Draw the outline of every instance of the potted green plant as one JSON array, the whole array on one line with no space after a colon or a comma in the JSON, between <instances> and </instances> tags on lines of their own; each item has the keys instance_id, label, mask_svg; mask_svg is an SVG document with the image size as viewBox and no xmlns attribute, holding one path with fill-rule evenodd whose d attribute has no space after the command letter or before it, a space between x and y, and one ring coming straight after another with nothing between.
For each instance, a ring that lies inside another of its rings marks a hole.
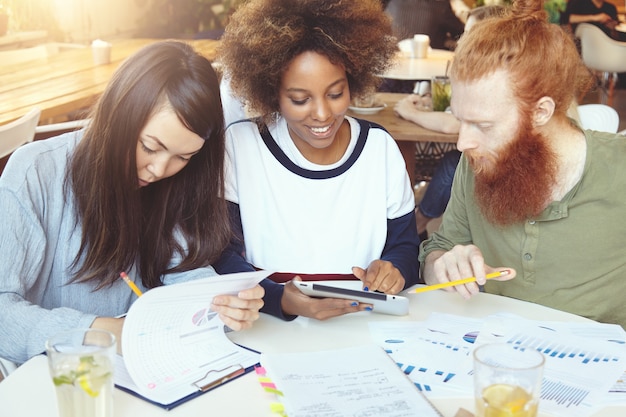
<instances>
[{"instance_id":1,"label":"potted green plant","mask_svg":"<svg viewBox=\"0 0 626 417\"><path fill-rule=\"evenodd\" d=\"M544 0L544 8L548 14L550 22L556 24L560 24L560 17L561 13L565 11L567 5L566 0Z\"/></svg>"}]
</instances>

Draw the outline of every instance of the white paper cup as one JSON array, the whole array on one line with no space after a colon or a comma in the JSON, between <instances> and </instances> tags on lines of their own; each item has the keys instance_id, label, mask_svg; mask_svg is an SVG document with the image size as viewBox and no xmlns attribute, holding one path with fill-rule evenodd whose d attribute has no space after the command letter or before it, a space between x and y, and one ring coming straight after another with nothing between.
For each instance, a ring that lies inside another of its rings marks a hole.
<instances>
[{"instance_id":1,"label":"white paper cup","mask_svg":"<svg viewBox=\"0 0 626 417\"><path fill-rule=\"evenodd\" d=\"M111 63L111 44L106 42L100 41L94 41L92 44L92 49L94 64L97 65L105 65Z\"/></svg>"},{"instance_id":2,"label":"white paper cup","mask_svg":"<svg viewBox=\"0 0 626 417\"><path fill-rule=\"evenodd\" d=\"M412 44L413 48L413 57L420 59L427 58L428 54L428 50L430 45L430 39L428 35L424 34L415 34L413 40Z\"/></svg>"}]
</instances>

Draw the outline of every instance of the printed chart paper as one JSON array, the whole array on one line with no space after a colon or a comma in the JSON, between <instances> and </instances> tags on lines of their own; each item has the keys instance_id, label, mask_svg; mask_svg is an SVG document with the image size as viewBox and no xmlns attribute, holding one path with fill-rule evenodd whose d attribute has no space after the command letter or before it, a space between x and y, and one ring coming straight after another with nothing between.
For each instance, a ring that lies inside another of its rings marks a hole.
<instances>
[{"instance_id":1,"label":"printed chart paper","mask_svg":"<svg viewBox=\"0 0 626 417\"><path fill-rule=\"evenodd\" d=\"M541 351L546 357L546 361L540 409L546 412L571 417L584 417L592 414L601 406L626 403L624 392L624 371L626 367L626 333L620 326L591 322L585 323L555 322L529 320L507 314L500 314L480 319L437 313L433 313L425 322L370 322L370 336L375 343L384 348L402 370L427 397L434 398L473 396L473 374L472 351L479 344L495 342L527 345Z\"/></svg>"},{"instance_id":2,"label":"printed chart paper","mask_svg":"<svg viewBox=\"0 0 626 417\"><path fill-rule=\"evenodd\" d=\"M290 417L335 417L358 416L395 417L440 417L441 415L417 389L380 347L373 345L359 347L313 352L261 354L261 362L278 389L282 391L286 414Z\"/></svg>"},{"instance_id":3,"label":"printed chart paper","mask_svg":"<svg viewBox=\"0 0 626 417\"><path fill-rule=\"evenodd\" d=\"M217 295L232 294L253 287L271 272L259 271L218 276L155 288L145 293L133 303L125 320L122 337L124 364L119 364L115 379L116 385L127 388L156 403L166 405L208 388L215 382L230 378L242 373L259 362L259 354L236 345L225 335L223 323L217 314L210 309L212 299Z\"/></svg>"},{"instance_id":4,"label":"printed chart paper","mask_svg":"<svg viewBox=\"0 0 626 417\"><path fill-rule=\"evenodd\" d=\"M497 342L530 347L542 352L546 359L541 391L540 410L554 414L575 417L583 417L592 414L596 406L605 402L611 390L626 368L626 350L623 343L624 336L622 331L622 343L609 341L602 336L607 329L615 330L619 326L596 323L568 323L535 321L505 317L492 316L488 318L476 342L477 345L488 343Z\"/></svg>"}]
</instances>

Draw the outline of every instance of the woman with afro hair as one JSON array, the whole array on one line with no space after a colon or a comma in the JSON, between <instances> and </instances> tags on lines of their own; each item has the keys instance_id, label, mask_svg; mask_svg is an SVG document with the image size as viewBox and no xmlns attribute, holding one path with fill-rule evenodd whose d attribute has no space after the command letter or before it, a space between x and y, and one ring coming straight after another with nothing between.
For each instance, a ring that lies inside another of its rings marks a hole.
<instances>
[{"instance_id":1,"label":"woman with afro hair","mask_svg":"<svg viewBox=\"0 0 626 417\"><path fill-rule=\"evenodd\" d=\"M380 80L377 75L388 69L397 50L396 39L391 36L391 23L378 0L250 0L233 15L222 39L220 57L235 97L244 102L256 117L232 123L227 129L226 198L230 204L232 223L240 234L234 256L229 263L216 266L220 273L259 269L278 271L262 283L266 291L263 311L289 320L298 315L322 319L373 308L352 300L311 298L301 293L291 280L360 279L364 290L395 294L416 283L418 278L418 244L414 212L414 198L404 161L394 140L380 125L345 115L353 98L362 97L375 90Z\"/></svg>"}]
</instances>

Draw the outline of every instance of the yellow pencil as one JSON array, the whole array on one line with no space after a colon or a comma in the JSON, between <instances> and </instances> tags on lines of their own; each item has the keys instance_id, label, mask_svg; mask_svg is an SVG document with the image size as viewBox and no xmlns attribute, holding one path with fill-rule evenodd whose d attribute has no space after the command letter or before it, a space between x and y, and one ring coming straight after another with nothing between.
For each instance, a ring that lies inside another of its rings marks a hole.
<instances>
[{"instance_id":1,"label":"yellow pencil","mask_svg":"<svg viewBox=\"0 0 626 417\"><path fill-rule=\"evenodd\" d=\"M132 290L138 297L142 296L142 292L141 291L136 285L128 276L125 272L121 272L120 275L121 277L124 281Z\"/></svg>"},{"instance_id":2,"label":"yellow pencil","mask_svg":"<svg viewBox=\"0 0 626 417\"><path fill-rule=\"evenodd\" d=\"M443 288L460 285L476 281L476 277L471 277L464 279L438 284L422 287L416 289L412 292L416 293L420 293ZM486 275L486 279L491 279L507 275L511 272L508 270L501 271L495 272Z\"/></svg>"}]
</instances>

